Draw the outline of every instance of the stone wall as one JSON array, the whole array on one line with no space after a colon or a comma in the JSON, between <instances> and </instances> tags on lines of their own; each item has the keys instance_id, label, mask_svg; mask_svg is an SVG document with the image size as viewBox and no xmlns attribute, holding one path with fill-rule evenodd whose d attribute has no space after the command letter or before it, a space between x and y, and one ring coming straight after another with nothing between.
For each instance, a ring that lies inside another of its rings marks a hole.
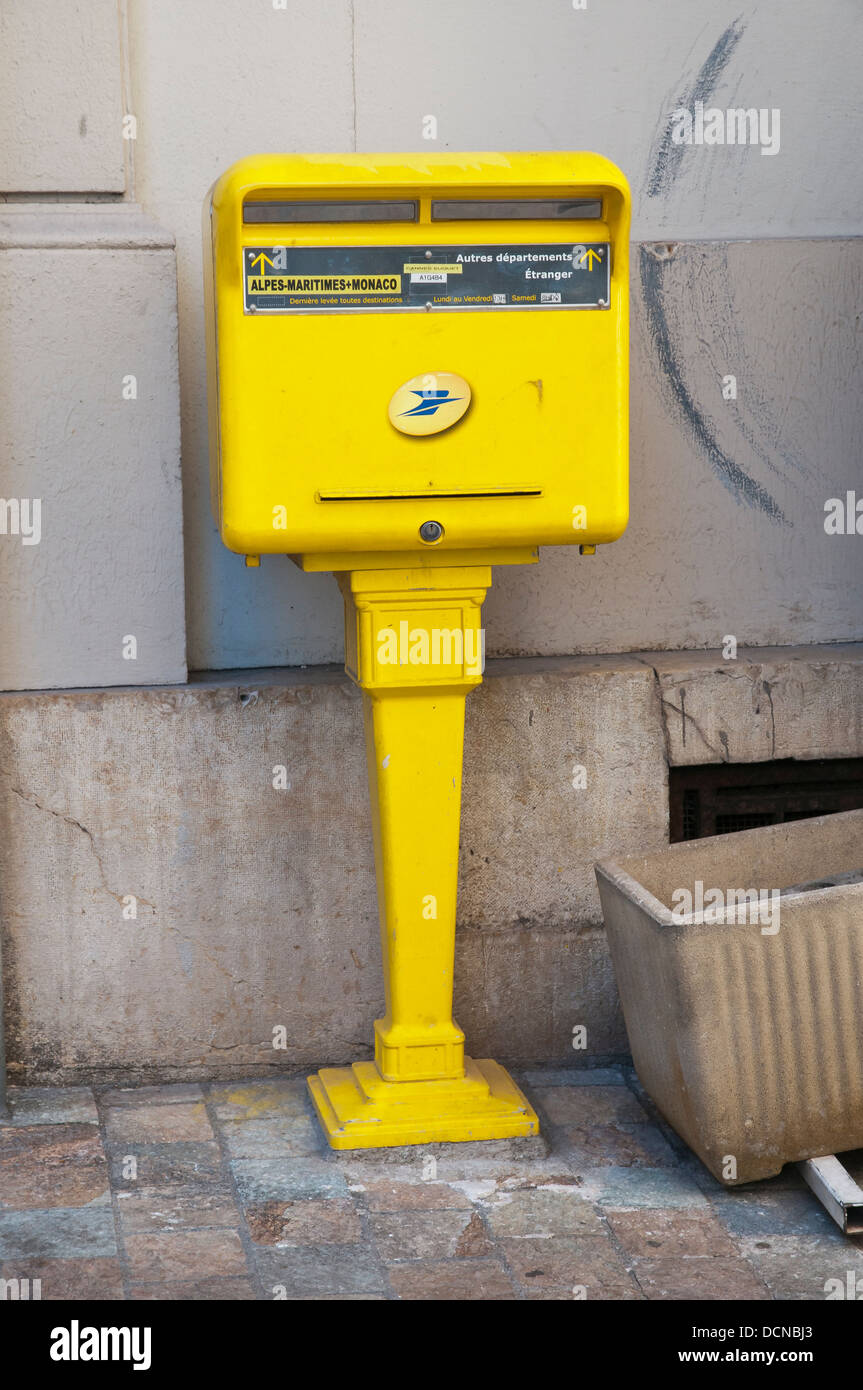
<instances>
[{"instance_id":1,"label":"stone wall","mask_svg":"<svg viewBox=\"0 0 863 1390\"><path fill-rule=\"evenodd\" d=\"M370 1054L372 1019L382 1011L382 981L359 694L338 670L233 673L177 687L0 695L0 871L10 1080L29 1081L219 1077L343 1062ZM573 1027L585 1026L589 1057L626 1052L626 1040L607 952L592 867L594 860L650 851L667 842L667 766L682 763L798 757L863 756L863 646L745 650L730 662L717 653L497 660L467 706L455 1012L472 1052L508 1062L572 1061ZM273 1050L273 1029L284 1027L287 1048ZM274 768L285 767L287 788L273 789Z\"/></svg>"}]
</instances>

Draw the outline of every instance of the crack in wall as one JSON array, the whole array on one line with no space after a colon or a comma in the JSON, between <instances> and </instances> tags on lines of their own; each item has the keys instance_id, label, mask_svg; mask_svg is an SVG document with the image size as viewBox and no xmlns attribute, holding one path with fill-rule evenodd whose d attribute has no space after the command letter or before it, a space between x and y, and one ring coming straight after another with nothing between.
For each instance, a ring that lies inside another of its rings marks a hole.
<instances>
[{"instance_id":1,"label":"crack in wall","mask_svg":"<svg viewBox=\"0 0 863 1390\"><path fill-rule=\"evenodd\" d=\"M125 906L125 898L133 896L137 903L150 907L154 913L158 912L156 905L138 894L120 894L111 889L108 883L102 859L98 851L93 833L85 826L71 816L41 803L33 794L29 795L19 788L10 785L10 790L27 804L79 830L86 838L96 862L104 891L122 906Z\"/></svg>"},{"instance_id":2,"label":"crack in wall","mask_svg":"<svg viewBox=\"0 0 863 1390\"><path fill-rule=\"evenodd\" d=\"M238 977L233 974L230 969L214 956L199 939L181 931L174 926L164 924L164 931L169 934L173 934L200 951L203 958L211 964L228 979L234 987L245 986L254 991L261 1002L271 1006L273 1001L265 996L264 987L245 977Z\"/></svg>"},{"instance_id":3,"label":"crack in wall","mask_svg":"<svg viewBox=\"0 0 863 1390\"><path fill-rule=\"evenodd\" d=\"M775 712L772 694L772 690L769 682L762 678L760 683L763 690L767 697L769 703L771 722L771 756L775 757L776 749L776 729Z\"/></svg>"},{"instance_id":4,"label":"crack in wall","mask_svg":"<svg viewBox=\"0 0 863 1390\"><path fill-rule=\"evenodd\" d=\"M639 656L635 656L640 664L644 665L652 672L656 702L663 740L666 765L670 768L672 764L671 745L671 738L666 709L661 678L657 667L652 663Z\"/></svg>"}]
</instances>

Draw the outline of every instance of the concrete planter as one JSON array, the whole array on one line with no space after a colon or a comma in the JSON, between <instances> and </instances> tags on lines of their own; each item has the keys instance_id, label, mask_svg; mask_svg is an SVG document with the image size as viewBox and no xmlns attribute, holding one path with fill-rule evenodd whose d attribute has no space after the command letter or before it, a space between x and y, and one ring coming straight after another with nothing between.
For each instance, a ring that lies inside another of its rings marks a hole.
<instances>
[{"instance_id":1,"label":"concrete planter","mask_svg":"<svg viewBox=\"0 0 863 1390\"><path fill-rule=\"evenodd\" d=\"M596 872L609 943L634 1060L641 1081L666 1118L721 1182L733 1185L775 1175L786 1162L863 1147L863 809L673 845L652 855L598 864Z\"/></svg>"}]
</instances>

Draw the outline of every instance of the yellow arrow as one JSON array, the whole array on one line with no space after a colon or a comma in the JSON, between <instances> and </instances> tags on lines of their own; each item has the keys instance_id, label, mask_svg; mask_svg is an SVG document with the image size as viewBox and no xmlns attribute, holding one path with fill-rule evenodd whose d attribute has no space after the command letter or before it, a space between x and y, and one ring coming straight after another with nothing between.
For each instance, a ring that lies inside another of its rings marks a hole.
<instances>
[{"instance_id":1,"label":"yellow arrow","mask_svg":"<svg viewBox=\"0 0 863 1390\"><path fill-rule=\"evenodd\" d=\"M257 263L261 261L266 261L270 264L271 268L274 267L274 261L262 251L251 263L253 269Z\"/></svg>"},{"instance_id":2,"label":"yellow arrow","mask_svg":"<svg viewBox=\"0 0 863 1390\"><path fill-rule=\"evenodd\" d=\"M583 265L586 259L588 269L593 269L593 264L590 258L592 257L601 262L601 253L596 251L592 248L589 248L581 259Z\"/></svg>"}]
</instances>

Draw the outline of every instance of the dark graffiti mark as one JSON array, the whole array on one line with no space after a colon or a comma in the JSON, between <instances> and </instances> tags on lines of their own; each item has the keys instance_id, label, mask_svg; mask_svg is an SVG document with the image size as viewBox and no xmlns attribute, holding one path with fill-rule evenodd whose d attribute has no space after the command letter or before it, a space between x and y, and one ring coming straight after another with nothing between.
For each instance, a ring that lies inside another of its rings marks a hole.
<instances>
[{"instance_id":1,"label":"dark graffiti mark","mask_svg":"<svg viewBox=\"0 0 863 1390\"><path fill-rule=\"evenodd\" d=\"M773 496L723 451L711 424L702 413L685 382L681 355L673 340L665 303L663 275L670 254L662 254L661 249L642 246L640 250L641 283L649 332L664 376L675 400L684 425L709 462L720 482L738 501L759 510L773 520L786 525L790 524ZM739 15L720 35L692 82L678 97L677 107L692 110L697 101L710 102L747 27ZM658 132L651 154L647 196L652 197L668 193L678 175L686 146L672 142L670 117Z\"/></svg>"},{"instance_id":2,"label":"dark graffiti mark","mask_svg":"<svg viewBox=\"0 0 863 1390\"><path fill-rule=\"evenodd\" d=\"M651 246L643 244L640 249L640 278L648 328L661 370L676 402L684 424L694 441L705 455L719 480L737 501L759 510L772 520L788 525L788 521L775 499L722 450L711 426L701 412L684 380L682 360L672 338L664 301L663 275L669 260L667 256L655 255Z\"/></svg>"},{"instance_id":3,"label":"dark graffiti mark","mask_svg":"<svg viewBox=\"0 0 863 1390\"><path fill-rule=\"evenodd\" d=\"M676 103L677 108L692 110L696 101L706 102L710 100L746 27L739 16L720 36L689 88L680 95ZM647 196L652 197L668 193L677 176L686 146L671 141L670 112L655 139L649 162L652 166L647 187Z\"/></svg>"}]
</instances>

